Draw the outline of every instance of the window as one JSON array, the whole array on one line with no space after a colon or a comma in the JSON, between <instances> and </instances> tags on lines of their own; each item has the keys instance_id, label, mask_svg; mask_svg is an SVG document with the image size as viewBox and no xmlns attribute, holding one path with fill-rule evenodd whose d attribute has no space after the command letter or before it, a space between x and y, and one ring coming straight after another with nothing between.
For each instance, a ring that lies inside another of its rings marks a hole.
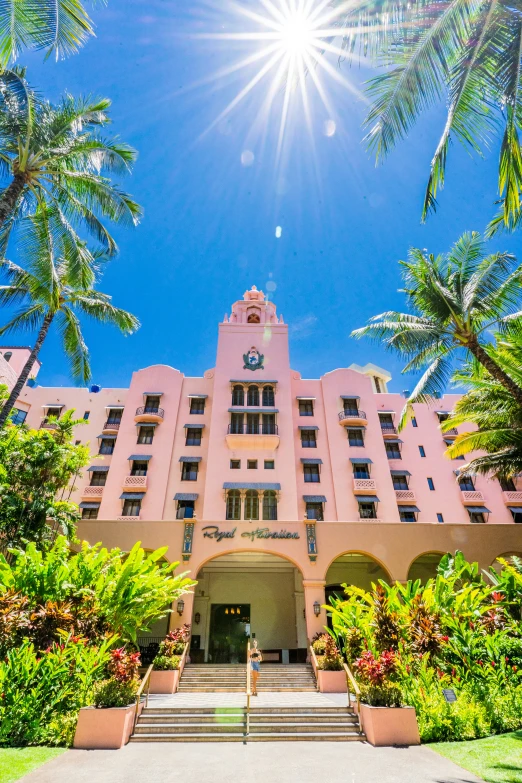
<instances>
[{"instance_id":1,"label":"window","mask_svg":"<svg viewBox=\"0 0 522 783\"><path fill-rule=\"evenodd\" d=\"M264 469L267 470L274 470L275 468L275 461L273 460L264 460Z\"/></svg>"},{"instance_id":2,"label":"window","mask_svg":"<svg viewBox=\"0 0 522 783\"><path fill-rule=\"evenodd\" d=\"M322 502L306 502L306 518L310 520L324 521L323 504Z\"/></svg>"},{"instance_id":3,"label":"window","mask_svg":"<svg viewBox=\"0 0 522 783\"><path fill-rule=\"evenodd\" d=\"M392 479L394 490L407 490L409 489L407 477L406 475L393 475Z\"/></svg>"},{"instance_id":4,"label":"window","mask_svg":"<svg viewBox=\"0 0 522 783\"><path fill-rule=\"evenodd\" d=\"M391 414L379 414L380 424L382 432L395 432L395 428L393 418Z\"/></svg>"},{"instance_id":5,"label":"window","mask_svg":"<svg viewBox=\"0 0 522 783\"><path fill-rule=\"evenodd\" d=\"M176 512L176 519L194 519L194 509L195 501L191 500L179 500Z\"/></svg>"},{"instance_id":6,"label":"window","mask_svg":"<svg viewBox=\"0 0 522 783\"><path fill-rule=\"evenodd\" d=\"M86 420L88 420L90 416L90 411L85 411L83 415L83 419Z\"/></svg>"},{"instance_id":7,"label":"window","mask_svg":"<svg viewBox=\"0 0 522 783\"><path fill-rule=\"evenodd\" d=\"M59 417L61 412L61 408L57 407L50 407L48 408L47 409L47 417L53 416L58 418Z\"/></svg>"},{"instance_id":8,"label":"window","mask_svg":"<svg viewBox=\"0 0 522 783\"><path fill-rule=\"evenodd\" d=\"M444 523L443 513L437 513L437 522L440 523Z\"/></svg>"},{"instance_id":9,"label":"window","mask_svg":"<svg viewBox=\"0 0 522 783\"><path fill-rule=\"evenodd\" d=\"M129 517L137 517L140 515L141 507L141 500L131 499L125 499L122 512L122 516Z\"/></svg>"},{"instance_id":10,"label":"window","mask_svg":"<svg viewBox=\"0 0 522 783\"><path fill-rule=\"evenodd\" d=\"M12 356L12 352L10 351L8 351L4 353L3 358L8 364Z\"/></svg>"},{"instance_id":11,"label":"window","mask_svg":"<svg viewBox=\"0 0 522 783\"><path fill-rule=\"evenodd\" d=\"M102 487L106 485L107 475L107 471L92 471L91 474L90 486L102 486Z\"/></svg>"},{"instance_id":12,"label":"window","mask_svg":"<svg viewBox=\"0 0 522 783\"><path fill-rule=\"evenodd\" d=\"M240 469L241 465L241 461L239 460L230 459L230 469L234 469L236 470Z\"/></svg>"},{"instance_id":13,"label":"window","mask_svg":"<svg viewBox=\"0 0 522 783\"><path fill-rule=\"evenodd\" d=\"M514 523L522 523L522 507L520 508L510 508Z\"/></svg>"},{"instance_id":14,"label":"window","mask_svg":"<svg viewBox=\"0 0 522 783\"><path fill-rule=\"evenodd\" d=\"M90 519L94 519L94 520L98 518L99 508L100 507L97 507L93 508L83 508L82 511L82 520Z\"/></svg>"},{"instance_id":15,"label":"window","mask_svg":"<svg viewBox=\"0 0 522 783\"><path fill-rule=\"evenodd\" d=\"M348 429L348 435L349 445L353 447L364 447L364 430Z\"/></svg>"},{"instance_id":16,"label":"window","mask_svg":"<svg viewBox=\"0 0 522 783\"><path fill-rule=\"evenodd\" d=\"M275 407L275 399L274 388L271 386L264 386L262 394L262 403L264 407Z\"/></svg>"},{"instance_id":17,"label":"window","mask_svg":"<svg viewBox=\"0 0 522 783\"><path fill-rule=\"evenodd\" d=\"M512 479L508 478L509 479L499 479L499 481L502 491L506 492L507 491L516 491L516 487Z\"/></svg>"},{"instance_id":18,"label":"window","mask_svg":"<svg viewBox=\"0 0 522 783\"><path fill-rule=\"evenodd\" d=\"M247 469L251 470L256 469L257 469L258 465L258 461L256 460L247 460Z\"/></svg>"},{"instance_id":19,"label":"window","mask_svg":"<svg viewBox=\"0 0 522 783\"><path fill-rule=\"evenodd\" d=\"M465 456L464 455L460 455L456 457L453 457L453 459L458 460L464 460L465 458Z\"/></svg>"},{"instance_id":20,"label":"window","mask_svg":"<svg viewBox=\"0 0 522 783\"><path fill-rule=\"evenodd\" d=\"M231 416L230 430L231 434L243 434L243 424L244 418L243 414L237 413L232 413Z\"/></svg>"},{"instance_id":21,"label":"window","mask_svg":"<svg viewBox=\"0 0 522 783\"><path fill-rule=\"evenodd\" d=\"M262 434L276 434L277 432L275 420L275 414L262 414Z\"/></svg>"},{"instance_id":22,"label":"window","mask_svg":"<svg viewBox=\"0 0 522 783\"><path fill-rule=\"evenodd\" d=\"M320 483L320 478L319 465L315 464L309 465L303 465L304 479L305 483Z\"/></svg>"},{"instance_id":23,"label":"window","mask_svg":"<svg viewBox=\"0 0 522 783\"><path fill-rule=\"evenodd\" d=\"M358 410L358 400L355 398L348 399L343 399L343 409L345 414L348 414L353 416L357 416L359 411Z\"/></svg>"},{"instance_id":24,"label":"window","mask_svg":"<svg viewBox=\"0 0 522 783\"><path fill-rule=\"evenodd\" d=\"M421 445L418 446L420 455L422 458L426 457L425 450L423 446Z\"/></svg>"},{"instance_id":25,"label":"window","mask_svg":"<svg viewBox=\"0 0 522 783\"><path fill-rule=\"evenodd\" d=\"M100 442L99 455L112 455L114 450L115 440L111 439L102 438Z\"/></svg>"},{"instance_id":26,"label":"window","mask_svg":"<svg viewBox=\"0 0 522 783\"><path fill-rule=\"evenodd\" d=\"M260 417L258 413L254 414L248 413L246 419L247 417L247 421L246 430L247 434L259 434L260 430Z\"/></svg>"},{"instance_id":27,"label":"window","mask_svg":"<svg viewBox=\"0 0 522 783\"><path fill-rule=\"evenodd\" d=\"M259 324L260 322L260 318L259 314L256 310L255 312L251 312L248 316L247 321L247 323L252 323Z\"/></svg>"},{"instance_id":28,"label":"window","mask_svg":"<svg viewBox=\"0 0 522 783\"><path fill-rule=\"evenodd\" d=\"M414 522L416 521L416 517L415 512L409 511L403 511L399 509L400 517L401 522Z\"/></svg>"},{"instance_id":29,"label":"window","mask_svg":"<svg viewBox=\"0 0 522 783\"><path fill-rule=\"evenodd\" d=\"M301 430L301 446L304 448L317 448L316 434L316 430Z\"/></svg>"},{"instance_id":30,"label":"window","mask_svg":"<svg viewBox=\"0 0 522 783\"><path fill-rule=\"evenodd\" d=\"M239 385L234 385L232 392L232 406L244 406L244 390L243 386Z\"/></svg>"},{"instance_id":31,"label":"window","mask_svg":"<svg viewBox=\"0 0 522 783\"><path fill-rule=\"evenodd\" d=\"M263 497L263 520L268 521L277 521L277 498L275 490L265 490Z\"/></svg>"},{"instance_id":32,"label":"window","mask_svg":"<svg viewBox=\"0 0 522 783\"><path fill-rule=\"evenodd\" d=\"M380 378L376 376L374 376L374 381L376 392L377 393L382 393L382 384Z\"/></svg>"},{"instance_id":33,"label":"window","mask_svg":"<svg viewBox=\"0 0 522 783\"><path fill-rule=\"evenodd\" d=\"M359 479L370 479L370 473L369 469L368 464L364 463L353 463L353 472L354 478Z\"/></svg>"},{"instance_id":34,"label":"window","mask_svg":"<svg viewBox=\"0 0 522 783\"><path fill-rule=\"evenodd\" d=\"M475 491L474 482L470 476L463 476L458 479L459 486L462 491Z\"/></svg>"},{"instance_id":35,"label":"window","mask_svg":"<svg viewBox=\"0 0 522 783\"><path fill-rule=\"evenodd\" d=\"M226 513L226 520L240 520L241 516L241 498L239 490L231 490L227 492Z\"/></svg>"},{"instance_id":36,"label":"window","mask_svg":"<svg viewBox=\"0 0 522 783\"><path fill-rule=\"evenodd\" d=\"M418 425L417 421L415 417L412 417L411 421L412 425L412 427L417 428L418 426Z\"/></svg>"},{"instance_id":37,"label":"window","mask_svg":"<svg viewBox=\"0 0 522 783\"><path fill-rule=\"evenodd\" d=\"M156 395L147 395L144 410L145 413L157 413L159 409L160 401L160 397Z\"/></svg>"},{"instance_id":38,"label":"window","mask_svg":"<svg viewBox=\"0 0 522 783\"><path fill-rule=\"evenodd\" d=\"M388 459L401 459L401 453L398 444L394 443L385 443L386 454Z\"/></svg>"},{"instance_id":39,"label":"window","mask_svg":"<svg viewBox=\"0 0 522 783\"><path fill-rule=\"evenodd\" d=\"M17 425L24 423L27 416L27 412L16 408L13 408L11 412L10 419L11 423Z\"/></svg>"},{"instance_id":40,"label":"window","mask_svg":"<svg viewBox=\"0 0 522 783\"><path fill-rule=\"evenodd\" d=\"M259 520L259 499L258 494L256 490L248 490L245 495L244 510L244 520Z\"/></svg>"},{"instance_id":41,"label":"window","mask_svg":"<svg viewBox=\"0 0 522 783\"><path fill-rule=\"evenodd\" d=\"M148 471L148 461L137 460L133 460L132 465L130 476L146 476Z\"/></svg>"},{"instance_id":42,"label":"window","mask_svg":"<svg viewBox=\"0 0 522 783\"><path fill-rule=\"evenodd\" d=\"M190 414L195 414L197 415L204 414L205 404L205 398L191 398L190 403Z\"/></svg>"},{"instance_id":43,"label":"window","mask_svg":"<svg viewBox=\"0 0 522 783\"><path fill-rule=\"evenodd\" d=\"M359 502L359 514L361 519L376 519L376 510L375 503L371 502Z\"/></svg>"},{"instance_id":44,"label":"window","mask_svg":"<svg viewBox=\"0 0 522 783\"><path fill-rule=\"evenodd\" d=\"M486 522L485 518L483 513L479 512L474 512L470 511L469 514L471 524L472 523L479 523L481 524Z\"/></svg>"},{"instance_id":45,"label":"window","mask_svg":"<svg viewBox=\"0 0 522 783\"><path fill-rule=\"evenodd\" d=\"M188 462L184 461L182 464L182 470L181 481L196 481L198 476L198 470L199 462Z\"/></svg>"},{"instance_id":46,"label":"window","mask_svg":"<svg viewBox=\"0 0 522 783\"><path fill-rule=\"evenodd\" d=\"M137 444L150 444L153 442L154 434L154 427L148 426L140 426L138 430L138 435Z\"/></svg>"},{"instance_id":47,"label":"window","mask_svg":"<svg viewBox=\"0 0 522 783\"><path fill-rule=\"evenodd\" d=\"M259 388L254 385L248 387L247 396L247 406L252 407L259 407Z\"/></svg>"},{"instance_id":48,"label":"window","mask_svg":"<svg viewBox=\"0 0 522 783\"><path fill-rule=\"evenodd\" d=\"M186 444L184 445L191 446L197 446L201 445L202 432L202 428L187 428L186 433Z\"/></svg>"},{"instance_id":49,"label":"window","mask_svg":"<svg viewBox=\"0 0 522 783\"><path fill-rule=\"evenodd\" d=\"M75 443L75 445L79 445L81 444L81 440L76 440Z\"/></svg>"},{"instance_id":50,"label":"window","mask_svg":"<svg viewBox=\"0 0 522 783\"><path fill-rule=\"evenodd\" d=\"M428 486L431 491L434 491L435 489L434 483L432 478L428 476L427 480Z\"/></svg>"},{"instance_id":51,"label":"window","mask_svg":"<svg viewBox=\"0 0 522 783\"><path fill-rule=\"evenodd\" d=\"M299 408L299 416L314 416L314 405L313 400L298 400Z\"/></svg>"},{"instance_id":52,"label":"window","mask_svg":"<svg viewBox=\"0 0 522 783\"><path fill-rule=\"evenodd\" d=\"M117 424L121 423L122 416L123 412L123 409L110 409L107 420L107 424Z\"/></svg>"}]
</instances>

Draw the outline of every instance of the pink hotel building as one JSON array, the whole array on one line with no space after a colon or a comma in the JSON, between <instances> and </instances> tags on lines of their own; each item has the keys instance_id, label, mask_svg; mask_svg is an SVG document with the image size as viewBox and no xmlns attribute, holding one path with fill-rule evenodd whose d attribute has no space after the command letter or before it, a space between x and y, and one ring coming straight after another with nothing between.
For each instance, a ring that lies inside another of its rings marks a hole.
<instances>
[{"instance_id":1,"label":"pink hotel building","mask_svg":"<svg viewBox=\"0 0 522 783\"><path fill-rule=\"evenodd\" d=\"M446 444L457 432L442 434L439 425L457 398L447 394L433 406L415 405L415 417L399 435L395 426L405 398L387 391L390 374L371 364L333 370L319 379L304 379L290 364L287 325L276 314L276 305L253 286L219 326L216 366L194 379L167 365L149 366L134 373L129 388L54 388L27 385L18 401L16 418L35 428L50 426L45 418L72 409L88 423L77 430L77 439L91 444L92 462L76 482L72 497L82 508L80 538L126 549L139 540L148 550L167 545L169 559L181 561L199 584L171 616L171 623L193 622L193 656L196 660L233 661L242 656L233 639L247 621L264 650L272 650L283 662L303 659L309 638L325 624L324 601L345 582L365 587L378 578L403 580L431 575L442 553L459 549L485 569L500 555L522 552L522 493L515 485L482 478L458 480L459 461L444 457ZM1 348L0 377L11 385L27 356L27 348ZM164 626L151 629L153 637L163 634Z\"/></svg>"}]
</instances>

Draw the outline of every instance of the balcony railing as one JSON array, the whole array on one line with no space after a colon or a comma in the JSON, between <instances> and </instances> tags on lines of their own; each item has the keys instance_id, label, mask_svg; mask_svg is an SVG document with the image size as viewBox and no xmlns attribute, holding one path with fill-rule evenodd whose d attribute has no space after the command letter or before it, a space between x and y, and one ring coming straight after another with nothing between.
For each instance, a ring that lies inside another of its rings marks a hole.
<instances>
[{"instance_id":1,"label":"balcony railing","mask_svg":"<svg viewBox=\"0 0 522 783\"><path fill-rule=\"evenodd\" d=\"M451 428L443 432L443 437L446 438L452 438L457 436L458 432L457 428Z\"/></svg>"},{"instance_id":2,"label":"balcony railing","mask_svg":"<svg viewBox=\"0 0 522 783\"><path fill-rule=\"evenodd\" d=\"M363 479L359 478L354 478L353 482L353 486L354 492L376 492L376 482L374 479L366 478Z\"/></svg>"},{"instance_id":3,"label":"balcony railing","mask_svg":"<svg viewBox=\"0 0 522 783\"><path fill-rule=\"evenodd\" d=\"M522 491L503 491L504 503L509 503L522 504Z\"/></svg>"},{"instance_id":4,"label":"balcony railing","mask_svg":"<svg viewBox=\"0 0 522 783\"><path fill-rule=\"evenodd\" d=\"M134 489L139 489L143 490L147 488L147 476L128 475L124 477L123 484L123 488L131 490Z\"/></svg>"},{"instance_id":5,"label":"balcony railing","mask_svg":"<svg viewBox=\"0 0 522 783\"><path fill-rule=\"evenodd\" d=\"M103 427L104 430L119 430L120 424L121 424L121 420L112 420L108 419L105 423Z\"/></svg>"},{"instance_id":6,"label":"balcony railing","mask_svg":"<svg viewBox=\"0 0 522 783\"><path fill-rule=\"evenodd\" d=\"M395 490L396 500L398 502L406 502L415 501L416 499L414 491L408 490L398 489L400 490Z\"/></svg>"},{"instance_id":7,"label":"balcony railing","mask_svg":"<svg viewBox=\"0 0 522 783\"><path fill-rule=\"evenodd\" d=\"M482 491L473 491L464 490L462 493L462 497L463 503L467 503L484 502L484 497Z\"/></svg>"},{"instance_id":8,"label":"balcony railing","mask_svg":"<svg viewBox=\"0 0 522 783\"><path fill-rule=\"evenodd\" d=\"M338 417L339 421L350 420L350 419L357 420L361 419L366 420L366 414L364 411L351 409L352 410L344 410L339 412Z\"/></svg>"},{"instance_id":9,"label":"balcony railing","mask_svg":"<svg viewBox=\"0 0 522 783\"><path fill-rule=\"evenodd\" d=\"M247 424L229 424L227 432L228 434L245 435L278 435L278 426L274 424L264 424L260 423L258 426L254 426Z\"/></svg>"},{"instance_id":10,"label":"balcony railing","mask_svg":"<svg viewBox=\"0 0 522 783\"><path fill-rule=\"evenodd\" d=\"M370 519L375 520L377 519L376 512L374 512L367 510L360 510L359 515L360 519Z\"/></svg>"},{"instance_id":11,"label":"balcony railing","mask_svg":"<svg viewBox=\"0 0 522 783\"><path fill-rule=\"evenodd\" d=\"M159 407L151 406L142 406L136 409L135 416L142 416L146 415L155 416L159 418L164 418L164 409Z\"/></svg>"},{"instance_id":12,"label":"balcony railing","mask_svg":"<svg viewBox=\"0 0 522 783\"><path fill-rule=\"evenodd\" d=\"M82 496L87 497L93 497L97 498L102 497L104 488L104 486L93 486L89 485L84 488L82 492Z\"/></svg>"},{"instance_id":13,"label":"balcony railing","mask_svg":"<svg viewBox=\"0 0 522 783\"><path fill-rule=\"evenodd\" d=\"M45 419L44 419L40 425L40 428L51 429L57 429L58 427L57 423L55 422L50 422Z\"/></svg>"},{"instance_id":14,"label":"balcony railing","mask_svg":"<svg viewBox=\"0 0 522 783\"><path fill-rule=\"evenodd\" d=\"M392 424L381 422L380 427L381 425L381 430L383 434L396 434L397 432L397 428Z\"/></svg>"},{"instance_id":15,"label":"balcony railing","mask_svg":"<svg viewBox=\"0 0 522 783\"><path fill-rule=\"evenodd\" d=\"M140 515L136 516L124 516L122 515L117 517L117 521L139 521L140 519Z\"/></svg>"}]
</instances>

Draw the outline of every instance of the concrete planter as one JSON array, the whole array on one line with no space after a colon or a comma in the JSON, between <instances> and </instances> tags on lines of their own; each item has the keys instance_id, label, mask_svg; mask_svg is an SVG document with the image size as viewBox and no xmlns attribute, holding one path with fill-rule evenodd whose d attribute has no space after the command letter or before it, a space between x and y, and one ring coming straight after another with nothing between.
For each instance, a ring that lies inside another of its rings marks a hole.
<instances>
[{"instance_id":1,"label":"concrete planter","mask_svg":"<svg viewBox=\"0 0 522 783\"><path fill-rule=\"evenodd\" d=\"M369 743L374 746L413 745L420 745L420 740L415 709L414 707L377 707L361 704L359 715L360 725Z\"/></svg>"},{"instance_id":2,"label":"concrete planter","mask_svg":"<svg viewBox=\"0 0 522 783\"><path fill-rule=\"evenodd\" d=\"M73 747L79 749L119 749L128 743L133 727L135 711L135 704L119 708L101 708L87 707L80 709L74 740ZM143 707L140 705L139 713Z\"/></svg>"},{"instance_id":3,"label":"concrete planter","mask_svg":"<svg viewBox=\"0 0 522 783\"><path fill-rule=\"evenodd\" d=\"M180 675L180 670L152 670L150 677L150 693L157 694L172 694L176 692L178 687Z\"/></svg>"},{"instance_id":4,"label":"concrete planter","mask_svg":"<svg viewBox=\"0 0 522 783\"><path fill-rule=\"evenodd\" d=\"M316 674L318 686L318 690L323 693L346 693L347 689L346 676L344 671L328 671L317 669Z\"/></svg>"}]
</instances>

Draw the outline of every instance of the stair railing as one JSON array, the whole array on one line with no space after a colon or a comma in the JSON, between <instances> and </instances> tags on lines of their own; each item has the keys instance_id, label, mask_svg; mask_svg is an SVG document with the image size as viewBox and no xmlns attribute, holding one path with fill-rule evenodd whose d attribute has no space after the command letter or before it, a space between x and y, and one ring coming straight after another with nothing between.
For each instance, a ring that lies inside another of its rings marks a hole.
<instances>
[{"instance_id":1,"label":"stair railing","mask_svg":"<svg viewBox=\"0 0 522 783\"><path fill-rule=\"evenodd\" d=\"M347 683L348 701L348 707L352 706L351 705L351 689L352 687L355 698L357 706L357 710L358 716L360 713L360 700L361 692L352 672L347 664L343 662L343 666L346 676Z\"/></svg>"},{"instance_id":2,"label":"stair railing","mask_svg":"<svg viewBox=\"0 0 522 783\"><path fill-rule=\"evenodd\" d=\"M137 723L139 715L139 707L143 691L146 685L147 686L145 706L148 707L149 696L150 688L150 677L153 670L153 663L148 668L146 673L141 682L136 695L135 713L134 718L134 723L133 730L135 730Z\"/></svg>"},{"instance_id":3,"label":"stair railing","mask_svg":"<svg viewBox=\"0 0 522 783\"><path fill-rule=\"evenodd\" d=\"M316 688L319 692L319 679L318 672L319 670L317 658L312 643L309 647L310 653L310 657L314 673L316 680Z\"/></svg>"},{"instance_id":4,"label":"stair railing","mask_svg":"<svg viewBox=\"0 0 522 783\"><path fill-rule=\"evenodd\" d=\"M180 676L181 677L186 661L188 654L189 646L190 642L186 642L183 651L179 664Z\"/></svg>"},{"instance_id":5,"label":"stair railing","mask_svg":"<svg viewBox=\"0 0 522 783\"><path fill-rule=\"evenodd\" d=\"M247 655L246 678L246 734L248 735L250 731L250 710L251 688L251 677L250 654L250 640L248 640L247 647Z\"/></svg>"}]
</instances>

